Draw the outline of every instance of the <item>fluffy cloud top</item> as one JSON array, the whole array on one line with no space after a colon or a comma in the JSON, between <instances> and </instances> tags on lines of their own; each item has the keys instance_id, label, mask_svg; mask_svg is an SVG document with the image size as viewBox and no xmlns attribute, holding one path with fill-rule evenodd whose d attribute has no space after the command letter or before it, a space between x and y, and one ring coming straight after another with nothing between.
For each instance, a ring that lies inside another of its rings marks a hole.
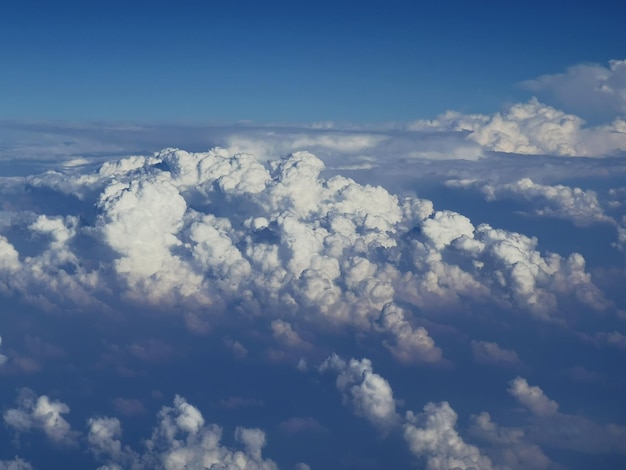
<instances>
[{"instance_id":1,"label":"fluffy cloud top","mask_svg":"<svg viewBox=\"0 0 626 470\"><path fill-rule=\"evenodd\" d=\"M415 122L408 127L415 131L453 131L465 133L468 140L475 142L486 150L500 152L520 154L536 154L567 156L602 156L626 149L626 124L623 119L617 118L610 123L593 127L585 127L583 119L573 114L569 114L544 104L534 98L525 103L516 103L504 111L490 115L466 115L456 112L450 111L432 120Z\"/></svg>"},{"instance_id":2,"label":"fluffy cloud top","mask_svg":"<svg viewBox=\"0 0 626 470\"><path fill-rule=\"evenodd\" d=\"M262 457L262 450L266 443L265 433L261 429L237 427L235 433L235 439L242 446L241 450L231 449L221 444L222 429L215 424L206 424L200 411L181 397L177 396L174 400L173 406L162 408L158 415L159 421L150 438L145 441L145 452L141 453L122 445L120 438L122 433L121 424L116 418L93 418L88 421L89 430L87 438L90 449L98 459L108 461L104 468L122 468L180 470L190 468L218 468L226 470L274 470L278 468L274 462Z\"/></svg>"},{"instance_id":3,"label":"fluffy cloud top","mask_svg":"<svg viewBox=\"0 0 626 470\"><path fill-rule=\"evenodd\" d=\"M399 417L396 412L393 392L387 380L373 372L372 364L370 360L366 358L360 360L352 359L347 362L333 353L319 368L321 372L329 370L337 372L336 387L342 393L344 401L352 406L356 414L365 418L373 424L383 429L387 429L397 423Z\"/></svg>"},{"instance_id":4,"label":"fluffy cloud top","mask_svg":"<svg viewBox=\"0 0 626 470\"><path fill-rule=\"evenodd\" d=\"M475 226L469 218L454 211L437 211L430 200L392 194L380 186L363 185L342 176L323 177L324 163L309 152L298 152L266 164L249 155L232 155L220 148L198 154L169 148L149 157L134 156L101 165L99 169L82 173L73 167L64 179L50 173L37 176L37 186L75 199L75 213L62 215L10 213L32 237L32 246L0 234L0 288L7 293L19 293L23 299L45 309L108 311L123 302L179 311L188 328L202 335L227 318L222 313L265 318L267 331L282 348L313 353L315 332L333 325L377 336L397 360L407 363L438 363L445 356L427 329L423 316L433 318L441 310L495 301L499 306L532 314L534 318L566 324L559 303L573 299L591 310L607 309L607 303L585 269L585 258L575 253L565 257L537 251L538 240L483 224ZM11 186L30 184L17 179ZM307 339L298 333L306 325Z\"/></svg>"},{"instance_id":5,"label":"fluffy cloud top","mask_svg":"<svg viewBox=\"0 0 626 470\"><path fill-rule=\"evenodd\" d=\"M58 401L51 401L48 397L44 395L37 397L29 389L24 389L21 393L19 399L19 407L6 410L3 415L4 422L13 429L18 432L28 432L32 430L41 430L53 442L57 444L68 445L74 445L79 434L71 429L70 425L61 415L71 412L69 406L62 402Z\"/></svg>"},{"instance_id":6,"label":"fluffy cloud top","mask_svg":"<svg viewBox=\"0 0 626 470\"><path fill-rule=\"evenodd\" d=\"M534 414L540 416L548 416L556 414L558 411L558 404L552 400L548 399L541 389L535 386L529 386L528 382L524 378L518 377L511 382L509 390L511 394Z\"/></svg>"},{"instance_id":7,"label":"fluffy cloud top","mask_svg":"<svg viewBox=\"0 0 626 470\"><path fill-rule=\"evenodd\" d=\"M614 424L600 424L584 416L559 412L559 405L545 395L542 389L536 386L530 386L525 378L517 377L510 384L508 392L532 413L525 432L532 439L537 442L551 447L595 453L626 453L626 449L623 444L626 438L626 427Z\"/></svg>"},{"instance_id":8,"label":"fluffy cloud top","mask_svg":"<svg viewBox=\"0 0 626 470\"><path fill-rule=\"evenodd\" d=\"M570 67L563 73L540 76L536 79L523 82L524 87L539 95L552 100L562 107L585 116L608 119L621 115L626 115L626 60L610 60L608 67L598 64L580 64Z\"/></svg>"},{"instance_id":9,"label":"fluffy cloud top","mask_svg":"<svg viewBox=\"0 0 626 470\"><path fill-rule=\"evenodd\" d=\"M465 470L475 469L480 470L490 470L494 468L490 459L481 453L478 448L465 442L456 430L457 414L446 401L439 404L430 403L425 406L422 414L416 415L411 412L407 412L407 422L404 426L404 438L408 442L411 452L417 456L427 458L427 470L448 470L452 469Z\"/></svg>"},{"instance_id":10,"label":"fluffy cloud top","mask_svg":"<svg viewBox=\"0 0 626 470\"><path fill-rule=\"evenodd\" d=\"M605 222L614 223L612 219L605 214L598 200L597 193L590 190L586 191L580 188L561 185L547 185L535 183L529 178L523 178L515 182L499 184L495 183L486 183L480 187L489 200L501 199L508 197L532 202L536 201L541 206L534 211L538 215L572 220L576 225L585 226L599 222ZM451 186L463 186L462 182L457 183L451 182Z\"/></svg>"}]
</instances>

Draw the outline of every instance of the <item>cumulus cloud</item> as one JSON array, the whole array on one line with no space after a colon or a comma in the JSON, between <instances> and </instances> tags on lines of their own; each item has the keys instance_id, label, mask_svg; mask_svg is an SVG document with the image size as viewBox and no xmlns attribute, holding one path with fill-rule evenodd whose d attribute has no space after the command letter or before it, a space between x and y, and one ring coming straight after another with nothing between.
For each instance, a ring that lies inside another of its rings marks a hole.
<instances>
[{"instance_id":1,"label":"cumulus cloud","mask_svg":"<svg viewBox=\"0 0 626 470\"><path fill-rule=\"evenodd\" d=\"M478 341L471 340L471 345L473 356L475 361L480 363L507 366L518 366L522 364L517 354L514 350L503 349L496 342Z\"/></svg>"},{"instance_id":2,"label":"cumulus cloud","mask_svg":"<svg viewBox=\"0 0 626 470\"><path fill-rule=\"evenodd\" d=\"M535 470L559 468L543 451L540 446L528 440L523 429L516 427L503 427L494 422L489 413L483 412L476 416L472 416L472 424L469 430L469 435L483 442L488 446L485 450L500 468L505 468L513 470Z\"/></svg>"},{"instance_id":3,"label":"cumulus cloud","mask_svg":"<svg viewBox=\"0 0 626 470\"><path fill-rule=\"evenodd\" d=\"M494 468L490 458L482 454L478 448L465 442L456 430L457 414L446 401L438 404L430 403L425 406L423 413L417 415L408 411L406 418L407 422L403 426L404 436L412 453L418 457L426 459L428 470L445 470L456 469L460 470L471 469L489 470Z\"/></svg>"},{"instance_id":4,"label":"cumulus cloud","mask_svg":"<svg viewBox=\"0 0 626 470\"><path fill-rule=\"evenodd\" d=\"M529 386L528 382L523 377L518 377L510 383L509 392L522 404L526 407L534 414L538 416L546 416L555 415L558 410L558 404L552 400L548 399L541 389L535 386Z\"/></svg>"},{"instance_id":5,"label":"cumulus cloud","mask_svg":"<svg viewBox=\"0 0 626 470\"><path fill-rule=\"evenodd\" d=\"M38 397L29 389L23 389L18 398L18 408L10 408L4 412L3 417L5 424L20 434L34 430L41 430L53 443L61 445L75 445L79 436L78 432L72 430L70 425L61 415L69 413L70 409L68 405L60 401L55 400L51 401L45 394Z\"/></svg>"},{"instance_id":6,"label":"cumulus cloud","mask_svg":"<svg viewBox=\"0 0 626 470\"><path fill-rule=\"evenodd\" d=\"M389 303L383 308L380 320L383 329L390 332L393 338L392 342L384 342L385 346L390 349L393 355L399 360L406 363L417 362L439 362L442 358L442 352L440 348L435 346L434 340L429 336L427 331L424 327L413 328L406 319L406 315L403 309L393 303Z\"/></svg>"},{"instance_id":7,"label":"cumulus cloud","mask_svg":"<svg viewBox=\"0 0 626 470\"><path fill-rule=\"evenodd\" d=\"M612 424L601 424L584 416L559 412L559 405L545 395L542 389L536 386L530 386L524 378L518 377L510 382L509 393L531 412L529 422L523 427L527 436L533 441L551 447L598 454L611 453L626 453L623 443L626 438L626 426Z\"/></svg>"},{"instance_id":8,"label":"cumulus cloud","mask_svg":"<svg viewBox=\"0 0 626 470\"><path fill-rule=\"evenodd\" d=\"M222 430L217 424L207 424L200 411L180 396L176 396L172 406L163 407L158 415L158 423L149 439L145 440L145 453L138 452L121 443L122 430L120 421L116 418L91 418L88 423L89 430L87 438L90 450L99 460L106 461L104 468L150 468L168 470L181 470L187 468L211 468L218 467L227 470L244 469L257 470L274 470L278 468L274 461L262 457L262 450L267 442L265 434L261 429L237 427L235 431L235 438L241 447L240 451L221 445Z\"/></svg>"},{"instance_id":9,"label":"cumulus cloud","mask_svg":"<svg viewBox=\"0 0 626 470\"><path fill-rule=\"evenodd\" d=\"M609 120L617 116L626 116L626 60L610 60L608 66L591 63L580 64L570 67L563 73L543 75L535 79L522 82L522 86L541 97L551 100L563 108L592 118Z\"/></svg>"},{"instance_id":10,"label":"cumulus cloud","mask_svg":"<svg viewBox=\"0 0 626 470\"><path fill-rule=\"evenodd\" d=\"M435 210L431 201L411 196L396 195L379 186L363 184L342 176L323 177L324 162L309 152L297 152L266 164L248 154L232 154L221 148L195 153L169 148L148 157L133 156L108 162L79 176L62 179L45 174L38 177L39 186L74 197L75 215L33 214L19 223L37 243L31 247L6 231L0 235L0 289L48 309L109 311L121 303L178 311L186 327L196 334L206 334L221 322L232 323L239 316L264 318L274 342L284 351L299 350L304 357L316 350L315 334L332 326L377 336L395 358L406 363L435 363L443 361L443 353L420 318L446 310L466 309L468 305L495 302L500 306L532 313L538 319L565 322L559 303L576 301L595 310L607 309L607 303L585 269L585 259L579 254L564 256L537 251L538 240L483 224L475 226L469 218L455 211ZM248 349L240 338L225 340L241 358ZM300 334L304 324L308 334Z\"/></svg>"},{"instance_id":11,"label":"cumulus cloud","mask_svg":"<svg viewBox=\"0 0 626 470\"><path fill-rule=\"evenodd\" d=\"M530 202L540 207L533 211L536 215L570 220L578 226L586 226L600 222L615 223L614 219L606 215L599 202L598 197L595 191L562 185L546 185L536 183L529 178L523 178L511 183L495 183L491 182L483 183L471 181L450 180L446 184L451 187L461 187L476 186L484 193L488 200L496 200L508 198Z\"/></svg>"},{"instance_id":12,"label":"cumulus cloud","mask_svg":"<svg viewBox=\"0 0 626 470\"><path fill-rule=\"evenodd\" d=\"M417 131L454 131L465 134L467 139L478 144L487 151L521 154L569 156L591 156L600 157L626 150L626 124L623 119L617 118L610 123L586 128L584 119L544 104L534 98L525 103L516 103L505 110L491 115L466 115L453 111L449 111L433 120L417 121L409 125L409 129Z\"/></svg>"},{"instance_id":13,"label":"cumulus cloud","mask_svg":"<svg viewBox=\"0 0 626 470\"><path fill-rule=\"evenodd\" d=\"M329 370L334 371L337 375L336 384L337 388L342 394L345 403L350 404L356 414L363 417L382 429L388 429L398 422L399 417L396 411L396 405L390 385L383 377L373 372L372 364L370 360L366 358L360 360L352 359L348 362L334 354L323 362L319 369L322 372Z\"/></svg>"}]
</instances>

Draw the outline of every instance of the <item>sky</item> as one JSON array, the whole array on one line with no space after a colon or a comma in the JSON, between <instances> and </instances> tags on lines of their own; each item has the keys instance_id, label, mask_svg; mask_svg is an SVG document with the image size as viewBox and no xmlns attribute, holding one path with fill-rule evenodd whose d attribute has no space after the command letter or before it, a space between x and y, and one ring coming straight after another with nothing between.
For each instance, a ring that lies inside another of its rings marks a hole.
<instances>
[{"instance_id":1,"label":"sky","mask_svg":"<svg viewBox=\"0 0 626 470\"><path fill-rule=\"evenodd\" d=\"M518 7L451 2L419 5L415 2L15 2L0 4L0 288L0 470L67 468L106 470L246 469L605 470L626 467L626 262L626 37L623 8L613 2L528 2Z\"/></svg>"},{"instance_id":2,"label":"sky","mask_svg":"<svg viewBox=\"0 0 626 470\"><path fill-rule=\"evenodd\" d=\"M449 109L470 112L488 112L524 96L519 83L546 74L557 73L577 63L603 63L622 56L626 35L620 23L625 11L619 2L527 2L516 9L506 4L479 4L457 1L429 2L251 2L158 1L54 2L25 0L1 2L0 11L0 59L4 65L0 83L3 119L86 120L192 122L253 120L259 122L312 122L317 121L370 122L401 121L431 117Z\"/></svg>"}]
</instances>

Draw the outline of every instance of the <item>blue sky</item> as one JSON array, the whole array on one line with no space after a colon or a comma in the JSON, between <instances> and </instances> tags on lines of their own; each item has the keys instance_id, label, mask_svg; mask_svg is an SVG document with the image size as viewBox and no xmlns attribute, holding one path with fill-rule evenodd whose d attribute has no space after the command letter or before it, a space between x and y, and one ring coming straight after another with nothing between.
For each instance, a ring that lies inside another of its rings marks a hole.
<instances>
[{"instance_id":1,"label":"blue sky","mask_svg":"<svg viewBox=\"0 0 626 470\"><path fill-rule=\"evenodd\" d=\"M522 4L383 2L14 2L0 2L0 319L0 470L67 468L106 470L175 470L218 467L227 470L390 470L613 470L626 467L626 53L625 10L614 2L526 2Z\"/></svg>"},{"instance_id":2,"label":"blue sky","mask_svg":"<svg viewBox=\"0 0 626 470\"><path fill-rule=\"evenodd\" d=\"M67 2L9 1L0 6L0 59L4 65L0 83L1 117L5 119L30 119L187 122L254 120L260 122L308 122L324 120L359 122L403 121L431 117L451 108L468 113L494 111L503 104L531 96L517 84L543 74L560 72L569 65L588 62L601 63L622 56L626 35L620 21L625 13L619 2L527 2L518 6L454 1L434 2L205 2L201 1Z\"/></svg>"}]
</instances>

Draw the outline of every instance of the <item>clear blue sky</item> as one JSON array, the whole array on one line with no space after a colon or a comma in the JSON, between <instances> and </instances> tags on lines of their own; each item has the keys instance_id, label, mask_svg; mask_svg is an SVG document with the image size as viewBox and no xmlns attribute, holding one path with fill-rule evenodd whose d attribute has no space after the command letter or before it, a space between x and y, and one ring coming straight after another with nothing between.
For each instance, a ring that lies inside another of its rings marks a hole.
<instances>
[{"instance_id":1,"label":"clear blue sky","mask_svg":"<svg viewBox=\"0 0 626 470\"><path fill-rule=\"evenodd\" d=\"M516 83L546 73L555 73L580 62L601 62L626 56L626 8L616 1L574 2L474 2L460 1L426 2L182 1L96 1L90 2L7 0L0 3L0 119L122 120L191 122L243 120L297 122L324 120L371 122L431 117L449 108L467 112L491 112L505 102L529 97Z\"/></svg>"}]
</instances>

